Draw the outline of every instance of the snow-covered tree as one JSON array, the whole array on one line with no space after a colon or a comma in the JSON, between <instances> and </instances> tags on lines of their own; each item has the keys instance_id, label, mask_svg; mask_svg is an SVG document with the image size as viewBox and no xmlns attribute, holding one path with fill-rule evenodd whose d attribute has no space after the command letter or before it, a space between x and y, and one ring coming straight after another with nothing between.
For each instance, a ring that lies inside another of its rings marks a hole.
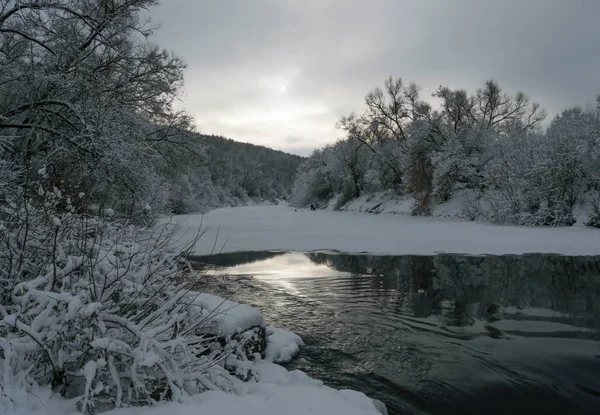
<instances>
[{"instance_id":1,"label":"snow-covered tree","mask_svg":"<svg viewBox=\"0 0 600 415\"><path fill-rule=\"evenodd\" d=\"M195 239L184 245L177 237L177 226L168 225L145 229L116 219L108 209L100 217L89 212L76 213L74 200L85 200L86 194L68 195L57 189L48 189L36 181L36 199L31 199L23 192L12 195L7 204L0 207L0 354L3 364L2 399L14 400L24 391L29 391L36 385L51 386L65 397L78 398L79 409L85 414L126 405L148 405L165 400L184 401L191 394L206 390L235 391L234 375L246 380L254 374L245 349L248 336L226 339L214 324L222 319L217 308L207 305L204 294L194 290L207 284L202 275L192 271L185 259Z\"/></svg>"},{"instance_id":2,"label":"snow-covered tree","mask_svg":"<svg viewBox=\"0 0 600 415\"><path fill-rule=\"evenodd\" d=\"M574 210L578 204L590 209L600 204L598 193L600 183L600 107L586 110L576 108L567 110L555 118L545 132L542 125L546 112L522 92L511 95L504 92L495 81L489 80L472 95L463 90L440 86L433 95L437 102L430 104L420 99L418 87L413 84L404 88L402 81L389 78L383 88L377 88L367 94L364 113L343 117L337 125L347 136L332 147L334 155L323 162L326 149L315 152L299 171L294 192L300 191L304 196L295 198L303 204L319 200L320 205L334 199L342 204L365 193L392 191L398 194L411 194L415 201L413 214L428 214L432 204L448 201L461 189L471 196L464 208L470 219L480 218L502 223L516 223L528 225L568 225L574 222ZM600 211L588 222L594 224L600 222Z\"/></svg>"},{"instance_id":3,"label":"snow-covered tree","mask_svg":"<svg viewBox=\"0 0 600 415\"><path fill-rule=\"evenodd\" d=\"M2 0L0 8L0 136L12 138L2 149L2 159L15 164L20 168L19 186L32 181L31 173L44 168L50 184L75 192L85 192L90 200L101 204L109 202L116 208L131 213L150 202L161 204L165 200L150 200L151 196L164 194L165 183L161 184L162 170L183 151L198 151L196 144L186 133L190 126L190 118L176 109L176 98L182 84L184 64L180 59L161 49L149 40L154 31L153 25L141 18L141 13L156 2L152 0L103 1L89 0Z\"/></svg>"}]
</instances>

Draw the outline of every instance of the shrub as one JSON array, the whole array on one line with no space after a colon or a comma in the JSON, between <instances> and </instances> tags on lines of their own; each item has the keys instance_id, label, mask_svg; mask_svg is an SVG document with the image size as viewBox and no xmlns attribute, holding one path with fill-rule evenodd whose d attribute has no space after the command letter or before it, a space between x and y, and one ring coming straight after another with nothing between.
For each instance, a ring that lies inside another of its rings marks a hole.
<instances>
[{"instance_id":1,"label":"shrub","mask_svg":"<svg viewBox=\"0 0 600 415\"><path fill-rule=\"evenodd\" d=\"M208 323L212 313L195 300L202 294L190 290L201 276L187 277L185 254L193 241L185 246L175 238L177 227L168 225L144 229L133 226L112 216L92 216L74 212L71 199L56 189L46 191L40 187L37 200L18 195L0 211L0 331L1 357L4 361L3 392L9 398L21 389L29 390L34 382L58 388L65 397L79 397L78 406L83 413L125 405L145 405L162 400L184 400L189 394L209 389L235 390L233 378L225 368L225 359L238 377L248 378L250 369L247 364L242 341L220 345Z\"/></svg>"},{"instance_id":2,"label":"shrub","mask_svg":"<svg viewBox=\"0 0 600 415\"><path fill-rule=\"evenodd\" d=\"M592 211L588 220L585 224L591 227L600 228L600 199L597 199L592 202Z\"/></svg>"}]
</instances>

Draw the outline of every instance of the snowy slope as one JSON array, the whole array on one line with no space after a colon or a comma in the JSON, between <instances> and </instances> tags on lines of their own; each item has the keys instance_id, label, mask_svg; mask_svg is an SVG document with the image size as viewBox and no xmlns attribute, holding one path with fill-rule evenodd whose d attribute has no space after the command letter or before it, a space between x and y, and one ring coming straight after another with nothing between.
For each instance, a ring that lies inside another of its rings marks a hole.
<instances>
[{"instance_id":1,"label":"snowy slope","mask_svg":"<svg viewBox=\"0 0 600 415\"><path fill-rule=\"evenodd\" d=\"M391 191L364 194L358 198L350 201L338 209L342 211L361 212L379 214L411 215L415 207L416 203L415 199L409 194L400 196ZM441 203L432 203L431 208L430 217L440 218L468 219L465 209L467 206L472 205L472 201L477 199L477 192L470 190L458 190L449 201ZM600 199L600 192L592 190L584 193L579 201L573 208L573 216L577 225L585 225L593 214L593 206L592 201ZM325 208L333 211L336 206L336 200L332 200ZM479 205L482 209L481 213L490 214L485 209L486 204Z\"/></svg>"},{"instance_id":2,"label":"snowy slope","mask_svg":"<svg viewBox=\"0 0 600 415\"><path fill-rule=\"evenodd\" d=\"M214 252L254 251L274 249L308 251L328 249L352 253L400 254L429 254L442 253L495 254L550 253L570 255L600 255L600 230L579 226L556 228L532 228L516 226L500 226L470 222L458 219L404 216L400 215L375 215L367 213L327 211L313 211L281 205L216 209L205 215L188 215L176 216L171 220L184 224L185 236L191 237L201 224L211 227L196 245L195 252L202 255Z\"/></svg>"},{"instance_id":3,"label":"snowy slope","mask_svg":"<svg viewBox=\"0 0 600 415\"><path fill-rule=\"evenodd\" d=\"M343 205L340 209L341 211L360 212L379 214L390 214L411 216L415 206L415 199L410 195L399 196L392 192L379 192L381 193L366 194ZM441 218L451 218L460 219L464 218L463 209L468 198L473 196L466 191L459 191L453 198L446 202L437 204L431 206L431 216ZM327 209L333 210L335 203L329 203Z\"/></svg>"}]
</instances>

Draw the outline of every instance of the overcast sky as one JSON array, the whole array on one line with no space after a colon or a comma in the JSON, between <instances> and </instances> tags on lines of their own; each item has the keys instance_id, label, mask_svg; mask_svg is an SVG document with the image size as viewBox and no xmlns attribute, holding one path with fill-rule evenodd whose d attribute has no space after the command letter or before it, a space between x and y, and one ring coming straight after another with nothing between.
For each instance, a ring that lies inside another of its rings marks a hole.
<instances>
[{"instance_id":1,"label":"overcast sky","mask_svg":"<svg viewBox=\"0 0 600 415\"><path fill-rule=\"evenodd\" d=\"M172 50L187 62L184 106L195 117L199 131L268 146L303 155L340 137L334 126L340 116L363 109L363 95L392 75L422 86L422 97L427 98L440 84L473 92L487 79L494 78L506 92L524 91L545 107L551 116L568 106L593 104L600 88L600 0L242 0L163 0L152 12L153 19L162 26L156 40L162 46Z\"/></svg>"}]
</instances>

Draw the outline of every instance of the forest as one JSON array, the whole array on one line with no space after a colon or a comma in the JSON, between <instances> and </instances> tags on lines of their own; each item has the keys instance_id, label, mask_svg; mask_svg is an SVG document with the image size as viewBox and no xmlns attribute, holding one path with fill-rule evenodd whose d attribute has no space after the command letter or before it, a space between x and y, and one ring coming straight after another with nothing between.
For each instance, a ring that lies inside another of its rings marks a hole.
<instances>
[{"instance_id":1,"label":"forest","mask_svg":"<svg viewBox=\"0 0 600 415\"><path fill-rule=\"evenodd\" d=\"M203 213L213 208L225 206L237 206L258 203L276 203L290 200L291 190L299 165L304 159L299 156L248 143L243 143L222 137L197 134L197 138L201 141L204 151L203 156L191 158L193 162L188 164L183 172L178 172L169 182L170 191L164 210L175 214L190 213Z\"/></svg>"},{"instance_id":2,"label":"forest","mask_svg":"<svg viewBox=\"0 0 600 415\"><path fill-rule=\"evenodd\" d=\"M389 77L382 88L378 87L366 94L364 110L341 118L337 126L344 133L344 138L313 153L300 167L293 191L294 203L299 206L315 205L343 209L345 204L362 196L383 193L400 196L409 195L413 200L412 215L430 215L433 206L462 196L462 217L502 224L568 226L576 221L574 212L579 209L587 213L586 223L591 226L600 227L600 214L598 193L600 182L600 95L597 107L566 109L545 125L546 111L524 93L506 94L494 80L487 80L482 87L471 94L464 90L440 86L428 101L421 98L419 86Z\"/></svg>"}]
</instances>

